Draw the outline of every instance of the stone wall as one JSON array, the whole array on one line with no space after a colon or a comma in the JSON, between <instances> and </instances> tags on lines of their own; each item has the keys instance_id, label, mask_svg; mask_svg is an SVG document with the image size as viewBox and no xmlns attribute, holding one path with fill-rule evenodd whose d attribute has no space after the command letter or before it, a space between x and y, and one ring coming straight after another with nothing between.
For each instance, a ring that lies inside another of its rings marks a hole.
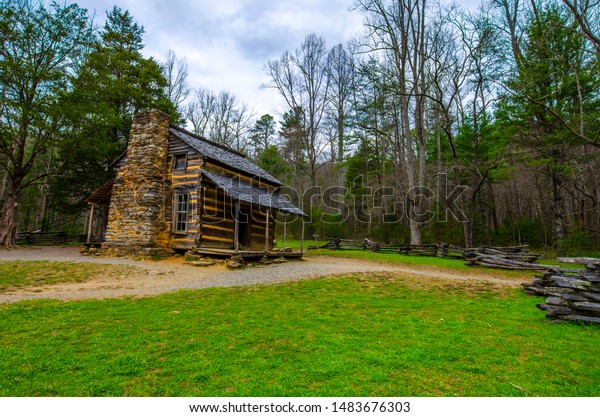
<instances>
[{"instance_id":1,"label":"stone wall","mask_svg":"<svg viewBox=\"0 0 600 417\"><path fill-rule=\"evenodd\" d=\"M136 114L133 121L126 156L118 171L114 184L105 239L103 246L109 254L143 253L148 255L167 248L170 225L168 220L171 216L164 212L170 209L171 202L167 201L169 184L167 172L170 119L167 115L157 110L147 112Z\"/></svg>"}]
</instances>

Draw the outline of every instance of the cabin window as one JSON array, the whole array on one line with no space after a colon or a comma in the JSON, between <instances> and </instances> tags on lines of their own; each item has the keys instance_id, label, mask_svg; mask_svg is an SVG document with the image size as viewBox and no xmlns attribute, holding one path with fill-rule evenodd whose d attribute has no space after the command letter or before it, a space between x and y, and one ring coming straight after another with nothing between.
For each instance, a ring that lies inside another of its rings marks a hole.
<instances>
[{"instance_id":1,"label":"cabin window","mask_svg":"<svg viewBox=\"0 0 600 417\"><path fill-rule=\"evenodd\" d=\"M187 155L176 155L174 158L173 166L173 170L185 170L187 167Z\"/></svg>"},{"instance_id":2,"label":"cabin window","mask_svg":"<svg viewBox=\"0 0 600 417\"><path fill-rule=\"evenodd\" d=\"M175 194L175 211L174 232L179 233L186 232L187 230L188 215L189 201L189 193L183 194Z\"/></svg>"}]
</instances>

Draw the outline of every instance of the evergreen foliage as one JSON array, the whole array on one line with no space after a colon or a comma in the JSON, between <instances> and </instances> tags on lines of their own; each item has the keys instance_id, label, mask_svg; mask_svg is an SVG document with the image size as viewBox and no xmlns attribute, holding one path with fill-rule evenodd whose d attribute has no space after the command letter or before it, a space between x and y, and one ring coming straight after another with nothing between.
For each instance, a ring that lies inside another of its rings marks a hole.
<instances>
[{"instance_id":1,"label":"evergreen foliage","mask_svg":"<svg viewBox=\"0 0 600 417\"><path fill-rule=\"evenodd\" d=\"M174 121L179 119L175 107L165 94L166 81L158 63L152 58L144 58L141 54L144 29L135 22L129 13L115 6L107 15L107 20L84 64L73 80L74 89L64 97L63 104L69 116L73 134L60 148L60 155L65 171L52 185L53 208L79 213L85 205L85 199L95 189L114 176L113 164L125 150L133 116L137 112L156 108L169 114Z\"/></svg>"}]
</instances>

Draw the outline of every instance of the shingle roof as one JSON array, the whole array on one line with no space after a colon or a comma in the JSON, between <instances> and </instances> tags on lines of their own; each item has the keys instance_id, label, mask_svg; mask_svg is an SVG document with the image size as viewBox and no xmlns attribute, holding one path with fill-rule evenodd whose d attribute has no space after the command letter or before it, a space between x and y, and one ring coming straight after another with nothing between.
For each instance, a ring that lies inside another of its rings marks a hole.
<instances>
[{"instance_id":1,"label":"shingle roof","mask_svg":"<svg viewBox=\"0 0 600 417\"><path fill-rule=\"evenodd\" d=\"M114 181L113 178L94 191L90 197L88 197L87 202L90 204L105 205L109 205L112 197L112 193Z\"/></svg>"},{"instance_id":2,"label":"shingle roof","mask_svg":"<svg viewBox=\"0 0 600 417\"><path fill-rule=\"evenodd\" d=\"M272 192L265 188L255 187L241 181L237 178L227 178L202 169L202 175L222 190L233 199L279 210L300 216L307 216L304 212L289 202L285 200L276 192Z\"/></svg>"},{"instance_id":3,"label":"shingle roof","mask_svg":"<svg viewBox=\"0 0 600 417\"><path fill-rule=\"evenodd\" d=\"M204 156L236 170L241 171L253 177L257 177L268 182L279 186L283 185L281 182L264 170L247 159L241 154L209 141L196 136L191 133L179 128L171 127L170 132L188 144Z\"/></svg>"}]
</instances>

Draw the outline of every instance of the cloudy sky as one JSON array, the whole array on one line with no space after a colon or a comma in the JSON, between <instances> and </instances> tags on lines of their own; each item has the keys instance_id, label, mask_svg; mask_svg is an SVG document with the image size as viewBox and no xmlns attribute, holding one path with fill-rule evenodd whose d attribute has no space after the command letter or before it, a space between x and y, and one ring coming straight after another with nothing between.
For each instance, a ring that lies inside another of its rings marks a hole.
<instances>
[{"instance_id":1,"label":"cloudy sky","mask_svg":"<svg viewBox=\"0 0 600 417\"><path fill-rule=\"evenodd\" d=\"M283 52L295 50L308 34L315 33L323 37L329 47L346 42L361 30L362 18L359 13L350 10L353 0L138 0L72 0L96 15L96 23L101 26L105 20L106 12L116 4L124 10L128 10L138 24L145 28L143 55L162 61L171 48L179 58L186 58L189 68L189 82L193 88L202 87L216 92L227 90L255 111L257 116L267 113L278 116L279 96L273 91L259 87L269 81L263 68L268 60L278 58Z\"/></svg>"}]
</instances>

